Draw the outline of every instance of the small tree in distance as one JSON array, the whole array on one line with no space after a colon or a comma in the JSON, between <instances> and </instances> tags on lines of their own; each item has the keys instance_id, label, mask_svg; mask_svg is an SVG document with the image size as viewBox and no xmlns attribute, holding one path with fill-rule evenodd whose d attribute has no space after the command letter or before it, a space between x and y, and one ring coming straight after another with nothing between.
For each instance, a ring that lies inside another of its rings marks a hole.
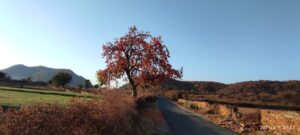
<instances>
[{"instance_id":1,"label":"small tree in distance","mask_svg":"<svg viewBox=\"0 0 300 135\"><path fill-rule=\"evenodd\" d=\"M11 77L7 74L3 72L0 71L0 81L7 81L7 82L11 81Z\"/></svg>"},{"instance_id":2,"label":"small tree in distance","mask_svg":"<svg viewBox=\"0 0 300 135\"><path fill-rule=\"evenodd\" d=\"M91 84L90 80L85 80L85 88L92 88L92 82Z\"/></svg>"},{"instance_id":3,"label":"small tree in distance","mask_svg":"<svg viewBox=\"0 0 300 135\"><path fill-rule=\"evenodd\" d=\"M62 86L65 91L65 85L71 82L72 80L72 75L68 73L62 72L60 72L58 73L52 77L51 83L56 86Z\"/></svg>"},{"instance_id":4,"label":"small tree in distance","mask_svg":"<svg viewBox=\"0 0 300 135\"><path fill-rule=\"evenodd\" d=\"M6 79L6 73L2 72L0 72L0 81Z\"/></svg>"},{"instance_id":5,"label":"small tree in distance","mask_svg":"<svg viewBox=\"0 0 300 135\"><path fill-rule=\"evenodd\" d=\"M136 27L134 26L129 28L129 32L123 36L117 39L113 42L109 42L103 45L103 56L106 60L107 66L105 69L98 73L98 76L102 78L106 82L110 82L111 80L115 80L121 78L125 75L131 86L132 92L132 96L135 97L137 96L137 86L143 86L155 84L160 83L168 79L175 78L181 78L182 74L182 70L176 70L172 68L171 64L169 64L168 58L171 56L167 48L163 43L161 37L152 37L149 32L138 31Z\"/></svg>"},{"instance_id":6,"label":"small tree in distance","mask_svg":"<svg viewBox=\"0 0 300 135\"><path fill-rule=\"evenodd\" d=\"M98 89L101 91L102 86L106 83L105 82L101 75L102 70L98 70L96 73L96 76L98 84Z\"/></svg>"}]
</instances>

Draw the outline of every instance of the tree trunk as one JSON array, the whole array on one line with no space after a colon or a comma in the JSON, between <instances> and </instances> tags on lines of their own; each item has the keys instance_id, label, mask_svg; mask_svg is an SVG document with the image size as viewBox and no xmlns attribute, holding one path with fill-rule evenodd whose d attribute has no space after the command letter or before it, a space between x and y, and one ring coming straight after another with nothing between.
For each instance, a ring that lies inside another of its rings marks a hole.
<instances>
[{"instance_id":1,"label":"tree trunk","mask_svg":"<svg viewBox=\"0 0 300 135\"><path fill-rule=\"evenodd\" d=\"M132 89L132 95L133 97L137 97L137 90L135 85L131 85Z\"/></svg>"},{"instance_id":2,"label":"tree trunk","mask_svg":"<svg viewBox=\"0 0 300 135\"><path fill-rule=\"evenodd\" d=\"M137 96L137 85L136 87L135 83L130 74L130 71L126 71L126 74L130 84L131 84L132 94L132 95L135 99Z\"/></svg>"}]
</instances>

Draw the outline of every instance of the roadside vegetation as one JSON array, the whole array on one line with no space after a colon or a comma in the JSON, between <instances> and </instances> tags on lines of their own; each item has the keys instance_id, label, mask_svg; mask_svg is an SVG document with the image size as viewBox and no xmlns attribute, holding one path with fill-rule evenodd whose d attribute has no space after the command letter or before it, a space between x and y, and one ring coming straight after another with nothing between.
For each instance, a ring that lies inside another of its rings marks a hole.
<instances>
[{"instance_id":1,"label":"roadside vegetation","mask_svg":"<svg viewBox=\"0 0 300 135\"><path fill-rule=\"evenodd\" d=\"M142 135L140 134L146 135L155 134L156 125L152 120L142 116L140 109L141 105L144 106L148 103L155 102L155 96L145 96L135 99L123 92L117 91L104 91L101 100L93 99L95 100L85 100L77 99L69 102L67 106L63 106L56 104L44 104L22 107L19 109L11 109L6 111L0 110L0 135L31 135L36 134L51 135L55 134L66 135L82 135L80 134L94 135L98 134L105 135Z\"/></svg>"}]
</instances>

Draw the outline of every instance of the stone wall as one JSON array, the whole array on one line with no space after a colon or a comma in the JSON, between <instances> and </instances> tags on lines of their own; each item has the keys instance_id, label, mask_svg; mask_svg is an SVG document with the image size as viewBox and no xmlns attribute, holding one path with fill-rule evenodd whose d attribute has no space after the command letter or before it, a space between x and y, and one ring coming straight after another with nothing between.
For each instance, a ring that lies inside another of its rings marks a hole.
<instances>
[{"instance_id":1,"label":"stone wall","mask_svg":"<svg viewBox=\"0 0 300 135\"><path fill-rule=\"evenodd\" d=\"M242 114L243 115L251 114L260 112L261 109L256 108L242 107L238 107L238 112Z\"/></svg>"},{"instance_id":2,"label":"stone wall","mask_svg":"<svg viewBox=\"0 0 300 135\"><path fill-rule=\"evenodd\" d=\"M231 116L233 112L233 107L232 106L224 105L219 105L218 108L219 108L218 111L221 116Z\"/></svg>"},{"instance_id":3,"label":"stone wall","mask_svg":"<svg viewBox=\"0 0 300 135\"><path fill-rule=\"evenodd\" d=\"M178 104L182 104L181 105L185 104L187 100L185 99L178 99Z\"/></svg>"},{"instance_id":4,"label":"stone wall","mask_svg":"<svg viewBox=\"0 0 300 135\"><path fill-rule=\"evenodd\" d=\"M268 130L272 132L273 133L287 133L291 134L300 135L300 112L292 111L273 110L269 110L263 109L261 111L261 121L262 125L261 128L265 129L263 130Z\"/></svg>"},{"instance_id":5,"label":"stone wall","mask_svg":"<svg viewBox=\"0 0 300 135\"><path fill-rule=\"evenodd\" d=\"M193 105L199 108L204 109L209 109L210 108L210 104L207 102L197 101L193 101Z\"/></svg>"},{"instance_id":6,"label":"stone wall","mask_svg":"<svg viewBox=\"0 0 300 135\"><path fill-rule=\"evenodd\" d=\"M191 105L204 110L214 110L220 115L226 117L230 116L231 117L235 120L241 118L242 116L246 116L250 114L254 114L254 113L258 115L257 119L258 121L261 125L260 129L269 132L267 133L274 134L283 134L300 135L300 112L295 111L275 110L253 108L237 107L228 105L220 104L215 104L217 103L212 104L207 102L199 101L191 101L183 99L178 99L178 103L181 104L191 104ZM237 114L242 115L238 117L237 118Z\"/></svg>"}]
</instances>

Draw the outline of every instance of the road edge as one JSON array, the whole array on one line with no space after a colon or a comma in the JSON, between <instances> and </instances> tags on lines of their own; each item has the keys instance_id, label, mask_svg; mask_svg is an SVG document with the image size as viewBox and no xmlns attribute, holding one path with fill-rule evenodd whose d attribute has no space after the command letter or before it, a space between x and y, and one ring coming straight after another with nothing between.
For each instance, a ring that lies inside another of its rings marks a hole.
<instances>
[{"instance_id":1,"label":"road edge","mask_svg":"<svg viewBox=\"0 0 300 135\"><path fill-rule=\"evenodd\" d=\"M229 130L233 133L238 135L239 134L235 132L228 128L222 127L222 126L215 123L207 119L200 114L194 112L178 104L174 101L171 101L163 97L160 97L164 100L165 100L170 103L180 108L185 111L194 115L201 118L202 119L212 124L219 126L219 127L224 129ZM168 123L169 125L169 122Z\"/></svg>"}]
</instances>

